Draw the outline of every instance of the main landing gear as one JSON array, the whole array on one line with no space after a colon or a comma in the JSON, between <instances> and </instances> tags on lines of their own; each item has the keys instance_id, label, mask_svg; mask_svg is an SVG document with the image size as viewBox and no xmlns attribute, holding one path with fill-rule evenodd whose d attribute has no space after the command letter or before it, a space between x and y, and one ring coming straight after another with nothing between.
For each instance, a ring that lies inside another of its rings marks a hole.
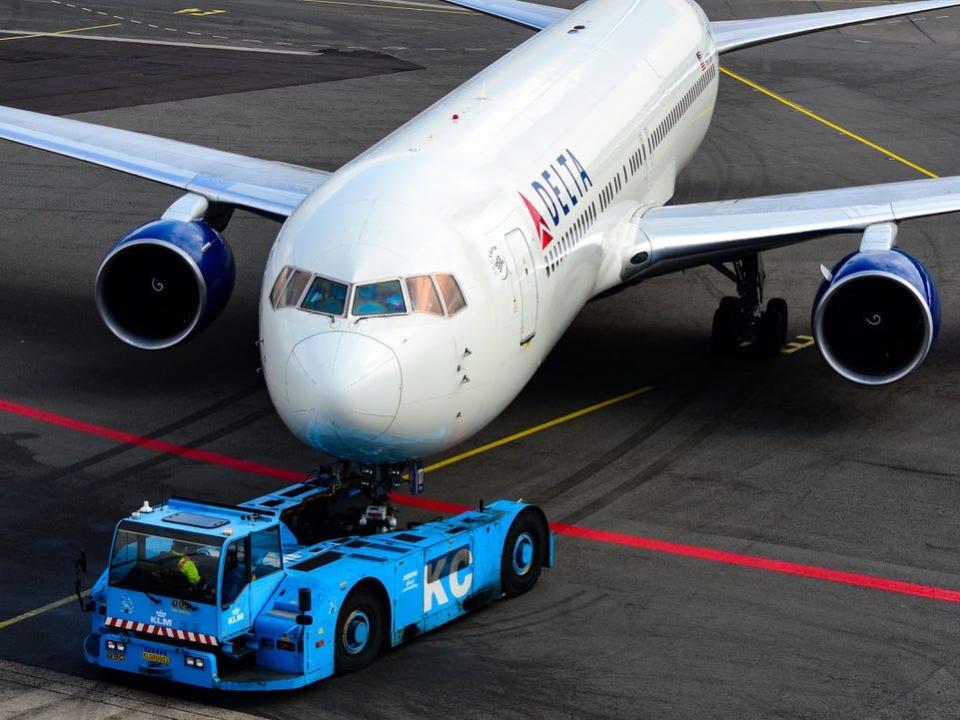
<instances>
[{"instance_id":1,"label":"main landing gear","mask_svg":"<svg viewBox=\"0 0 960 720\"><path fill-rule=\"evenodd\" d=\"M752 352L766 356L776 356L787 340L788 309L785 300L774 297L767 302L766 309L762 309L765 276L762 261L758 254L753 254L734 261L730 266L716 263L713 267L736 284L738 297L729 296L723 297L713 319L712 340L713 349L716 354L725 355L743 352Z\"/></svg>"},{"instance_id":2,"label":"main landing gear","mask_svg":"<svg viewBox=\"0 0 960 720\"><path fill-rule=\"evenodd\" d=\"M313 471L304 483L305 487L320 488L326 491L321 494L312 494L301 504L284 512L283 519L300 544L312 544L322 540L353 535L370 535L390 531L397 527L395 509L390 500L390 494L405 482L409 482L412 494L419 494L423 489L423 465L418 461L389 464L367 464L339 461L333 466L322 466Z\"/></svg>"}]
</instances>

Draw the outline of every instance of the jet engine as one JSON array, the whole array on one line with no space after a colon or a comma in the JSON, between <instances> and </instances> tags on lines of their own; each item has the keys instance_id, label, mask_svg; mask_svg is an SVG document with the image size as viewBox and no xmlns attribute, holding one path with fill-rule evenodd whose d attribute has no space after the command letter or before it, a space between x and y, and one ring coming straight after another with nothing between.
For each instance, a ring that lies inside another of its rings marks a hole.
<instances>
[{"instance_id":1,"label":"jet engine","mask_svg":"<svg viewBox=\"0 0 960 720\"><path fill-rule=\"evenodd\" d=\"M101 316L109 329L119 338L133 347L149 350L165 349L179 344L214 320L225 307L233 289L235 273L233 255L218 231L202 220L186 221L161 218L141 226L115 244L101 263L96 280L96 303Z\"/></svg>"},{"instance_id":2,"label":"jet engine","mask_svg":"<svg viewBox=\"0 0 960 720\"><path fill-rule=\"evenodd\" d=\"M813 333L821 353L830 366L845 378L861 384L878 385L894 382L904 377L920 365L932 348L939 330L940 314L937 289L927 269L917 260L898 248L893 247L864 251L863 245L860 251L847 256L830 271L824 269L825 280L818 292L813 309Z\"/></svg>"}]
</instances>

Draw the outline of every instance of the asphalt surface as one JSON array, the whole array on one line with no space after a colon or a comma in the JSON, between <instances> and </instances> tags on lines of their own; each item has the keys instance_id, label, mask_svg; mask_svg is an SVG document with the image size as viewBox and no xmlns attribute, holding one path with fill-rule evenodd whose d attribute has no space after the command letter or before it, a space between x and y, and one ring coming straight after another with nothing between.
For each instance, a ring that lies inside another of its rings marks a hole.
<instances>
[{"instance_id":1,"label":"asphalt surface","mask_svg":"<svg viewBox=\"0 0 960 720\"><path fill-rule=\"evenodd\" d=\"M729 283L710 269L661 278L589 305L515 404L462 450L467 450L642 386L649 392L436 471L427 477L429 497L464 504L507 495L542 502L551 519L580 526L945 588L960 588L960 301L955 217L904 223L900 243L928 264L941 288L944 320L938 347L917 374L891 387L863 390L836 377L811 347L774 360L718 360L709 354L710 317ZM292 694L226 697L161 686L151 692L271 717L884 718L956 718L960 701L960 606L947 602L561 535L558 562L531 594L492 606L388 654L367 670ZM530 34L489 18L417 4L217 0L215 15L174 14L187 3L112 0L94 4L12 0L0 8L0 29L30 33L121 23L84 34L216 45L213 51L62 37L0 40L0 101L332 171ZM178 194L146 183L5 143L0 150L0 398L92 423L304 472L321 460L281 427L257 371L257 299L261 270L277 226L238 212L227 234L239 266L235 296L221 318L199 338L171 351L146 355L117 343L97 318L92 296L94 272L106 249L129 229L161 213ZM0 411L0 622L70 594L72 557L82 545L99 571L114 520L168 485L183 493L234 502L275 487L275 480L144 450ZM728 67L937 174L960 174L956 121L960 98L960 11L941 11L924 17L796 39L730 55ZM725 76L713 128L678 186L678 203L919 178L918 172ZM85 666L79 650L87 621L68 603L0 629L0 658L137 690L147 686ZM790 335L806 334L821 263L830 264L855 246L854 238L837 236L767 256L768 290L791 303ZM841 3L711 1L704 5L714 20L848 7ZM225 48L316 53L276 56ZM237 72L216 78L234 56Z\"/></svg>"}]
</instances>

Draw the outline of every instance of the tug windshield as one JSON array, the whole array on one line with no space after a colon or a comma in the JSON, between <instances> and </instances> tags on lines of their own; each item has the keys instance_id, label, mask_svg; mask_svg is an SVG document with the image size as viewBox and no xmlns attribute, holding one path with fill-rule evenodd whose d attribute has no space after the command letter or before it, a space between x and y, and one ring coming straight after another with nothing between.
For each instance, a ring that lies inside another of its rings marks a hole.
<instances>
[{"instance_id":1,"label":"tug windshield","mask_svg":"<svg viewBox=\"0 0 960 720\"><path fill-rule=\"evenodd\" d=\"M210 538L199 534L138 525L134 523L123 523L117 532L110 561L109 581L111 586L206 604L212 604L216 601L217 578L222 546L210 544Z\"/></svg>"}]
</instances>

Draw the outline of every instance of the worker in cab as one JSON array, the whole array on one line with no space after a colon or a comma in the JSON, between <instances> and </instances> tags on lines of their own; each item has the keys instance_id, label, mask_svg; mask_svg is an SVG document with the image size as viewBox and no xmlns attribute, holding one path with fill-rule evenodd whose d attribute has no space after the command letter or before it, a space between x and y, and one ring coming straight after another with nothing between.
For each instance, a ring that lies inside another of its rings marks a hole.
<instances>
[{"instance_id":1,"label":"worker in cab","mask_svg":"<svg viewBox=\"0 0 960 720\"><path fill-rule=\"evenodd\" d=\"M172 549L172 553L177 559L176 566L178 570L186 579L192 588L199 586L201 579L200 574L195 562L191 559L187 553L188 548L184 542L174 542Z\"/></svg>"}]
</instances>

